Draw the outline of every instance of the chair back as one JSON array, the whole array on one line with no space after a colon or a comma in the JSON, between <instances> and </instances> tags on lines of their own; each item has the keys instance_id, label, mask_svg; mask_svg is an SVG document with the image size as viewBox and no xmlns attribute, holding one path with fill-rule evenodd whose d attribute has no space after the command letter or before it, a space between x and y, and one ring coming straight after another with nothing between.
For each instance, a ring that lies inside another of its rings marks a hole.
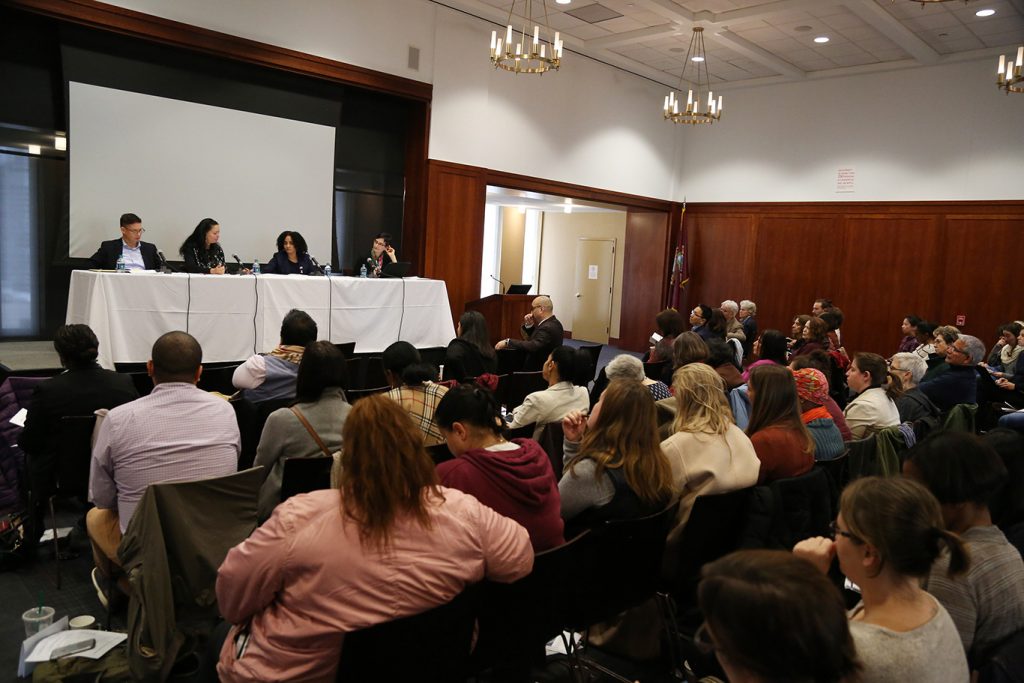
<instances>
[{"instance_id":1,"label":"chair back","mask_svg":"<svg viewBox=\"0 0 1024 683\"><path fill-rule=\"evenodd\" d=\"M1021 629L998 646L988 661L980 666L978 683L1024 683L1024 629Z\"/></svg>"},{"instance_id":2,"label":"chair back","mask_svg":"<svg viewBox=\"0 0 1024 683\"><path fill-rule=\"evenodd\" d=\"M663 360L665 361L649 362L643 364L645 374L648 378L659 381L664 381L666 372L670 371L671 367L671 360Z\"/></svg>"},{"instance_id":3,"label":"chair back","mask_svg":"<svg viewBox=\"0 0 1024 683\"><path fill-rule=\"evenodd\" d=\"M808 473L795 477L777 480L768 485L775 499L777 528L775 539L779 547L789 551L798 541L815 536L827 536L830 522L835 518L832 510L828 477L822 469L814 468Z\"/></svg>"},{"instance_id":4,"label":"chair back","mask_svg":"<svg viewBox=\"0 0 1024 683\"><path fill-rule=\"evenodd\" d=\"M353 358L356 344L355 340L350 342L337 343L333 345L342 353L346 361Z\"/></svg>"},{"instance_id":5,"label":"chair back","mask_svg":"<svg viewBox=\"0 0 1024 683\"><path fill-rule=\"evenodd\" d=\"M582 345L577 348L578 352L588 359L590 364L588 376L581 376L579 379L585 383L588 383L594 380L603 346L603 344L598 344L594 345Z\"/></svg>"},{"instance_id":6,"label":"chair back","mask_svg":"<svg viewBox=\"0 0 1024 683\"><path fill-rule=\"evenodd\" d=\"M284 462L280 495L280 501L283 502L294 495L330 488L330 480L331 470L334 463L334 458L325 456L301 458L287 458Z\"/></svg>"},{"instance_id":7,"label":"chair back","mask_svg":"<svg viewBox=\"0 0 1024 683\"><path fill-rule=\"evenodd\" d=\"M134 386L140 397L149 395L152 391L154 387L153 381L149 374L145 370L140 372L122 372L119 374L125 374L130 378ZM232 393L235 391L232 388Z\"/></svg>"},{"instance_id":8,"label":"chair back","mask_svg":"<svg viewBox=\"0 0 1024 683\"><path fill-rule=\"evenodd\" d=\"M480 591L478 586L468 586L450 602L417 614L386 622L344 635L336 681L362 683L368 681L444 683L463 682L468 676L476 613L478 609Z\"/></svg>"},{"instance_id":9,"label":"chair back","mask_svg":"<svg viewBox=\"0 0 1024 683\"><path fill-rule=\"evenodd\" d=\"M431 365L435 368L439 368L444 362L447 351L447 347L430 347L417 350L422 362Z\"/></svg>"},{"instance_id":10,"label":"chair back","mask_svg":"<svg viewBox=\"0 0 1024 683\"><path fill-rule=\"evenodd\" d=\"M374 394L383 393L390 391L392 387L388 386L380 386L376 387L355 390L349 390L345 392L349 403L353 405L360 399Z\"/></svg>"},{"instance_id":11,"label":"chair back","mask_svg":"<svg viewBox=\"0 0 1024 683\"><path fill-rule=\"evenodd\" d=\"M510 412L524 402L526 396L533 392L545 390L548 384L540 370L536 372L515 372L499 379L499 390L505 405Z\"/></svg>"},{"instance_id":12,"label":"chair back","mask_svg":"<svg viewBox=\"0 0 1024 683\"><path fill-rule=\"evenodd\" d=\"M536 426L534 422L530 424L507 430L506 440L526 438L532 438Z\"/></svg>"},{"instance_id":13,"label":"chair back","mask_svg":"<svg viewBox=\"0 0 1024 683\"><path fill-rule=\"evenodd\" d=\"M239 365L238 363L219 367L212 367L204 366L203 371L197 384L198 388L204 391L214 391L229 396L236 392L232 379L235 370Z\"/></svg>"},{"instance_id":14,"label":"chair back","mask_svg":"<svg viewBox=\"0 0 1024 683\"><path fill-rule=\"evenodd\" d=\"M430 456L435 465L439 464L446 461L454 459L454 458L446 442L441 442L441 443L426 447L427 454Z\"/></svg>"},{"instance_id":15,"label":"chair back","mask_svg":"<svg viewBox=\"0 0 1024 683\"><path fill-rule=\"evenodd\" d=\"M597 376L590 390L590 408L592 410L599 400L600 397L607 388L610 382L606 373L606 368L602 367Z\"/></svg>"},{"instance_id":16,"label":"chair back","mask_svg":"<svg viewBox=\"0 0 1024 683\"><path fill-rule=\"evenodd\" d=\"M658 584L668 528L675 516L677 507L674 503L658 513L637 519L609 521L591 529L589 534L573 545L570 563L571 580L565 589L567 603L563 627L580 632L589 626L609 619L629 608L639 605L654 594Z\"/></svg>"},{"instance_id":17,"label":"chair back","mask_svg":"<svg viewBox=\"0 0 1024 683\"><path fill-rule=\"evenodd\" d=\"M288 406L294 399L288 398L272 399L255 403L243 398L236 398L230 401L235 411L236 420L239 428L240 438L239 470L247 469L252 466L263 429L270 413L282 407Z\"/></svg>"},{"instance_id":18,"label":"chair back","mask_svg":"<svg viewBox=\"0 0 1024 683\"><path fill-rule=\"evenodd\" d=\"M815 467L824 471L828 479L831 503L832 510L838 511L838 503L839 497L849 480L849 475L848 471L849 463L848 453L844 453L840 457L830 460L816 461Z\"/></svg>"},{"instance_id":19,"label":"chair back","mask_svg":"<svg viewBox=\"0 0 1024 683\"><path fill-rule=\"evenodd\" d=\"M361 388L378 387L389 385L384 369L382 357L378 356L372 356L365 359L366 363L364 379L364 382Z\"/></svg>"},{"instance_id":20,"label":"chair back","mask_svg":"<svg viewBox=\"0 0 1024 683\"><path fill-rule=\"evenodd\" d=\"M876 472L876 439L873 433L862 439L846 442L848 456L848 465L847 469L848 479L847 483L863 476L870 476Z\"/></svg>"},{"instance_id":21,"label":"chair back","mask_svg":"<svg viewBox=\"0 0 1024 683\"><path fill-rule=\"evenodd\" d=\"M95 414L84 416L64 416L58 421L56 443L60 444L59 451L56 455L55 470L54 474L57 492L62 495L85 496L88 492L92 447L92 438L96 420Z\"/></svg>"},{"instance_id":22,"label":"chair back","mask_svg":"<svg viewBox=\"0 0 1024 683\"><path fill-rule=\"evenodd\" d=\"M564 432L561 422L552 422L544 425L538 438L538 441L549 458L556 481L560 480L562 476L564 468L563 452L564 438Z\"/></svg>"},{"instance_id":23,"label":"chair back","mask_svg":"<svg viewBox=\"0 0 1024 683\"><path fill-rule=\"evenodd\" d=\"M703 566L739 548L747 519L753 487L721 494L698 496L695 500L689 517L677 542L666 551L673 553L672 574L668 581L669 592L675 599L680 612L696 605L696 591Z\"/></svg>"},{"instance_id":24,"label":"chair back","mask_svg":"<svg viewBox=\"0 0 1024 683\"><path fill-rule=\"evenodd\" d=\"M524 351L517 349L502 349L496 351L497 369L497 374L504 375L522 371L527 357Z\"/></svg>"}]
</instances>

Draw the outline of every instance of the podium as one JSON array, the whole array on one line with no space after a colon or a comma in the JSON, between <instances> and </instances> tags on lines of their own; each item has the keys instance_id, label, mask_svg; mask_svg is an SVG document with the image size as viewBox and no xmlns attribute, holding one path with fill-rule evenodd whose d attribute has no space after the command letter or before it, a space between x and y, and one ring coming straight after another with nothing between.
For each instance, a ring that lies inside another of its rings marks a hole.
<instances>
[{"instance_id":1,"label":"podium","mask_svg":"<svg viewBox=\"0 0 1024 683\"><path fill-rule=\"evenodd\" d=\"M465 310L472 310L480 312L486 318L491 343L495 344L500 340L508 338L521 339L520 329L523 323L524 316L530 312L530 304L536 295L525 295L495 294L483 298L467 302L465 306Z\"/></svg>"}]
</instances>

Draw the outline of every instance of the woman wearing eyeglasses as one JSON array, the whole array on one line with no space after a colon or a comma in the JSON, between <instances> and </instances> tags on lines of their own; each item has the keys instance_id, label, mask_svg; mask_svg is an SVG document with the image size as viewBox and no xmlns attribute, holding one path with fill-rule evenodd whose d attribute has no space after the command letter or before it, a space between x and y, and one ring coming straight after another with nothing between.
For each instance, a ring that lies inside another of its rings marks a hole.
<instances>
[{"instance_id":1,"label":"woman wearing eyeglasses","mask_svg":"<svg viewBox=\"0 0 1024 683\"><path fill-rule=\"evenodd\" d=\"M790 683L836 683L854 680L860 668L841 596L826 576L814 570L808 562L784 551L768 550L746 550L736 552L705 566L698 590L698 604L706 620L694 637L697 647L707 654L714 653L731 683L782 681Z\"/></svg>"},{"instance_id":2,"label":"woman wearing eyeglasses","mask_svg":"<svg viewBox=\"0 0 1024 683\"><path fill-rule=\"evenodd\" d=\"M893 681L928 681L932 683L961 683L969 679L965 652L949 613L920 584L944 549L949 553L949 576L962 574L970 562L961 538L946 530L938 501L923 485L909 479L870 477L855 480L844 490L840 500L840 512L832 527L834 539L816 537L799 542L793 553L812 562L826 575L833 560L837 558L842 573L861 589L862 600L849 612L850 628L863 668L862 683Z\"/></svg>"}]
</instances>

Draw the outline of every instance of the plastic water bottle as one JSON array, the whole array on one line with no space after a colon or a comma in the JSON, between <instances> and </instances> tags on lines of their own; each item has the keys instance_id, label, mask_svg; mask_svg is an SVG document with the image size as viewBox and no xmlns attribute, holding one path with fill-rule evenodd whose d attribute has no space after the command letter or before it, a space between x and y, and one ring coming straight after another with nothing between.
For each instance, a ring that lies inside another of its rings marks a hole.
<instances>
[{"instance_id":1,"label":"plastic water bottle","mask_svg":"<svg viewBox=\"0 0 1024 683\"><path fill-rule=\"evenodd\" d=\"M123 254L118 256L115 269L119 272L126 272L126 265L125 260Z\"/></svg>"},{"instance_id":2,"label":"plastic water bottle","mask_svg":"<svg viewBox=\"0 0 1024 683\"><path fill-rule=\"evenodd\" d=\"M362 278L366 278L367 276L367 269L365 263L361 265L359 273L360 273L359 277Z\"/></svg>"},{"instance_id":3,"label":"plastic water bottle","mask_svg":"<svg viewBox=\"0 0 1024 683\"><path fill-rule=\"evenodd\" d=\"M331 268L330 264L326 264L323 269L324 273L324 275L328 278L330 278L331 274Z\"/></svg>"},{"instance_id":4,"label":"plastic water bottle","mask_svg":"<svg viewBox=\"0 0 1024 683\"><path fill-rule=\"evenodd\" d=\"M258 275L261 273L260 266L259 262L256 260L254 260L252 265L252 269L251 270L253 275Z\"/></svg>"}]
</instances>

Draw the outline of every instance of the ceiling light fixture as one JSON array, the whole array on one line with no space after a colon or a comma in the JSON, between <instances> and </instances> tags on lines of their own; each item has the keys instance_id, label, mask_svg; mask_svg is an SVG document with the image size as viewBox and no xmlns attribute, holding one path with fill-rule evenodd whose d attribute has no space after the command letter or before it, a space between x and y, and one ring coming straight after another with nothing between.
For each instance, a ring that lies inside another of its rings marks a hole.
<instances>
[{"instance_id":1,"label":"ceiling light fixture","mask_svg":"<svg viewBox=\"0 0 1024 683\"><path fill-rule=\"evenodd\" d=\"M544 22L542 35L540 24L533 24L532 32L528 32L527 27L533 20L533 0L524 0L525 10L521 27L516 35L513 29L513 14L517 3L513 2L509 12L505 34L500 37L492 30L490 44L490 58L493 65L498 68L515 73L542 73L559 68L563 52L563 43L559 32L555 32L552 40L545 0L539 1L543 9ZM547 36L546 43L543 36Z\"/></svg>"},{"instance_id":2,"label":"ceiling light fixture","mask_svg":"<svg viewBox=\"0 0 1024 683\"><path fill-rule=\"evenodd\" d=\"M814 42L820 44L828 43L830 40L830 38L826 36L819 36L814 38Z\"/></svg>"},{"instance_id":3,"label":"ceiling light fixture","mask_svg":"<svg viewBox=\"0 0 1024 683\"><path fill-rule=\"evenodd\" d=\"M572 199L568 198L564 199L563 209L565 214L571 214L573 209Z\"/></svg>"},{"instance_id":4,"label":"ceiling light fixture","mask_svg":"<svg viewBox=\"0 0 1024 683\"><path fill-rule=\"evenodd\" d=\"M680 78L679 92L681 97L684 82L689 85L687 102L684 109L680 112L680 101L673 90L664 98L663 117L675 123L696 124L712 123L721 119L722 99L721 94L716 101L710 88L710 78L706 58L702 27L694 27L687 55ZM687 79L687 69L691 62L697 64L694 68L696 72L694 80ZM700 106L707 92L707 105L703 110Z\"/></svg>"},{"instance_id":5,"label":"ceiling light fixture","mask_svg":"<svg viewBox=\"0 0 1024 683\"><path fill-rule=\"evenodd\" d=\"M984 18L985 17L993 16L997 12L993 9L987 8L983 9L976 11L976 16Z\"/></svg>"},{"instance_id":6,"label":"ceiling light fixture","mask_svg":"<svg viewBox=\"0 0 1024 683\"><path fill-rule=\"evenodd\" d=\"M1024 93L1024 46L1020 46L1017 51L1016 60L1013 60L1011 56L1004 55L1000 55L997 76L997 86L1007 92Z\"/></svg>"}]
</instances>

